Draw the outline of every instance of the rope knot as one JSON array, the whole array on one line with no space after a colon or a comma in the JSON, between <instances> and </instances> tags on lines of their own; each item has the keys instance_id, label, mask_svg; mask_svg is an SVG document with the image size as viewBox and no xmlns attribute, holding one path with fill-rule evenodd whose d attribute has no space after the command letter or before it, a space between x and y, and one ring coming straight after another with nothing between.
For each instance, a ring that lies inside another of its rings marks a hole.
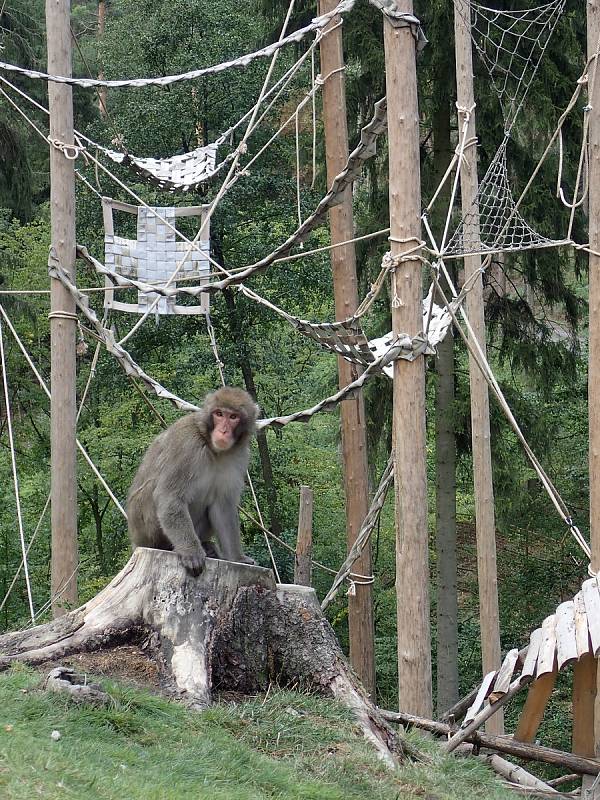
<instances>
[{"instance_id":1,"label":"rope knot","mask_svg":"<svg viewBox=\"0 0 600 800\"><path fill-rule=\"evenodd\" d=\"M48 137L48 142L56 149L62 152L66 159L73 161L83 152L84 148L83 146L77 144L65 143L59 139Z\"/></svg>"}]
</instances>

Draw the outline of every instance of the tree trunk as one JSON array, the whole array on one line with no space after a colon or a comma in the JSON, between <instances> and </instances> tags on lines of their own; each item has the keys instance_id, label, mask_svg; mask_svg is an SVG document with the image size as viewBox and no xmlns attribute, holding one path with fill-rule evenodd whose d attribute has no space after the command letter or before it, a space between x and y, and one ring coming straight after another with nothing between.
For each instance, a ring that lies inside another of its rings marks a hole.
<instances>
[{"instance_id":1,"label":"tree trunk","mask_svg":"<svg viewBox=\"0 0 600 800\"><path fill-rule=\"evenodd\" d=\"M353 711L359 727L386 764L393 767L402 750L395 734L374 707L347 664L330 625L321 612L313 589L291 585L276 585L270 569L209 559L199 578L190 577L173 552L137 548L126 566L103 591L83 606L50 623L30 629L0 636L0 669L20 660L34 665L59 659L75 653L103 650L122 644L139 644L156 658L166 688L199 709L210 704L214 690L253 693L266 690L271 683L301 687L336 697Z\"/></svg>"}]
</instances>

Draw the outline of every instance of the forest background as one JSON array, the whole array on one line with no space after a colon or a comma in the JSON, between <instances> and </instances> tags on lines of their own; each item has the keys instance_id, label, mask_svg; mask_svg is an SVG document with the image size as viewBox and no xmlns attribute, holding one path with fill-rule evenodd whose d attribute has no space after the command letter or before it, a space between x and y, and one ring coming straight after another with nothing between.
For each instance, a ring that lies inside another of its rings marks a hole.
<instances>
[{"instance_id":1,"label":"forest background","mask_svg":"<svg viewBox=\"0 0 600 800\"><path fill-rule=\"evenodd\" d=\"M490 358L519 422L584 533L588 531L586 261L566 249L510 254L485 275ZM104 33L98 34L98 2L73 2L74 75L113 78L168 75L225 61L276 39L286 10L279 0L241 4L228 0L108 0ZM462 695L481 677L467 363L460 340L448 338L438 357L427 360L428 462L433 644L437 646L436 568L438 552L456 552L458 613L455 665ZM491 404L502 648L521 647L547 614L577 591L588 567L548 500L499 411ZM74 88L75 127L106 146L122 143L136 156L166 157L211 142L253 106L268 65L259 60L248 67L162 88L108 90L104 115L95 91ZM337 361L269 311L234 291L211 296L211 314L228 383L244 386L256 396L266 417L309 407L337 389ZM314 489L314 558L336 570L345 556L346 539L338 412L268 433L261 454L254 447L251 470L267 526L294 547L300 484ZM47 289L49 230L48 144L0 97L0 289ZM227 268L255 262L296 229L296 134L293 123L225 198L211 220L211 253ZM77 433L118 498L123 500L143 452L162 425L112 357L101 351ZM516 197L540 154L585 65L585 8L568 0L511 139L510 175ZM435 0L414 5L429 41L418 62L423 205L430 199L457 143L452 3ZM171 390L195 403L220 383L203 316L150 319L128 343L135 361ZM7 369L26 535L34 533L49 492L49 405L13 340L7 339ZM79 465L80 600L93 596L126 562L129 552L126 524L84 464ZM385 90L381 15L367 2L359 2L343 24L351 148ZM397 705L394 514L389 499L372 537L378 701L391 709ZM326 252L270 268L252 279L251 287L294 315L317 322L334 319L330 259ZM45 70L45 28L43 0L5 0L0 7L1 60ZM21 561L4 402L0 402L0 589L3 598ZM387 150L384 138L353 189L357 235L388 226ZM49 376L48 296L4 295L0 299L46 380ZM310 214L326 190L320 100L317 96L315 172L310 104L299 120L301 216ZM391 381L381 376L366 385L370 481L375 489L389 452L391 436ZM557 239L569 212L553 197L558 154L552 155L522 210L526 219L541 233ZM502 115L482 65L475 58L480 174L490 161L502 135ZM77 241L103 260L102 210L96 194L77 184ZM310 86L310 60L250 142L251 156L293 111ZM35 608L49 600L50 529L45 516L28 557ZM377 274L387 246L385 236L357 244L360 297ZM150 205L209 203L217 188L176 197L164 194L114 169ZM15 629L28 623L27 596L22 578L0 609L0 630ZM575 184L582 115L573 115L564 128L564 186ZM369 337L390 330L390 299L386 289L365 321ZM132 201L119 187L80 158L76 164L101 194ZM261 530L242 517L245 547L262 565L269 563ZM563 686L545 723L554 742L560 745L568 686ZM327 612L342 644L347 646L347 605L343 592ZM454 396L443 401L436 393L440 365L453 371ZM282 581L293 581L293 554L273 543ZM18 77L13 82L47 106L46 83ZM84 390L95 344L78 357L79 392ZM301 27L317 12L312 3L299 3L290 26ZM457 520L435 513L441 492L455 499ZM277 73L290 66L306 45L301 43L281 52ZM328 590L332 575L315 567L312 580L320 597ZM329 243L325 224L310 235L306 250ZM109 321L121 335L134 320L116 312ZM80 265L78 283L97 287L99 277ZM178 417L169 404L154 401L167 423ZM44 130L47 120L20 100L22 106ZM101 313L103 299L96 293L91 303Z\"/></svg>"}]
</instances>

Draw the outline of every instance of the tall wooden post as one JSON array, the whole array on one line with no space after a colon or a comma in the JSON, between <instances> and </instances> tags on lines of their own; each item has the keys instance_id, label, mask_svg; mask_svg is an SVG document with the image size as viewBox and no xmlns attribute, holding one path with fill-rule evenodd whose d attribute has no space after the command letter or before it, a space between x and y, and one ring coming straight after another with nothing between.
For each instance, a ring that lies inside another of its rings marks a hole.
<instances>
[{"instance_id":1,"label":"tall wooden post","mask_svg":"<svg viewBox=\"0 0 600 800\"><path fill-rule=\"evenodd\" d=\"M347 546L351 548L358 534L368 510L368 483L364 402L361 394L341 404L342 445L346 506ZM355 595L349 597L349 621L350 661L368 693L374 697L375 683L374 633L372 587L368 584L357 584ZM348 158L348 142L344 74L340 71L332 74L323 87L323 110L328 186L342 170ZM331 250L336 320L352 316L358 305L355 250L353 243ZM342 203L330 210L331 243L351 240L354 235L351 187L347 187ZM322 38L320 45L321 72L324 76L344 67L341 27ZM339 382L341 387L358 378L357 367L339 357L338 362ZM354 565L353 571L360 575L371 576L371 554L368 546ZM327 13L337 6L336 0L319 0L319 14ZM336 16L330 23L331 28L340 21Z\"/></svg>"},{"instance_id":2,"label":"tall wooden post","mask_svg":"<svg viewBox=\"0 0 600 800\"><path fill-rule=\"evenodd\" d=\"M393 417L396 517L396 568L399 706L403 711L427 717L432 715L432 703L426 462L424 358L417 358L413 363L398 359L394 364ZM391 253L397 258L420 240L420 156L415 41L410 27L396 27L384 16L384 33L388 118L390 232ZM414 258L398 264L392 276L392 332L415 335L423 330L421 261ZM396 3L398 11L412 14L412 0L402 0Z\"/></svg>"},{"instance_id":3,"label":"tall wooden post","mask_svg":"<svg viewBox=\"0 0 600 800\"><path fill-rule=\"evenodd\" d=\"M76 474L76 354L76 310L74 301L59 280L52 279L50 324L51 342L51 431L52 554L51 575L52 608L55 616L64 613L65 605L77 603L77 570L78 562ZM75 271L75 207L74 162L56 147L50 146L51 208L51 240L58 259L74 281ZM70 0L46 0L48 73L71 76ZM72 87L50 82L48 87L50 118L50 138L60 145L73 143Z\"/></svg>"},{"instance_id":4,"label":"tall wooden post","mask_svg":"<svg viewBox=\"0 0 600 800\"><path fill-rule=\"evenodd\" d=\"M590 61L588 91L594 91L588 98L589 116L589 236L589 355L588 386L589 446L590 526L592 569L597 573L600 569L600 257L594 254L600 252L600 63L595 59ZM600 37L600 0L587 0L587 43L588 59L594 59ZM595 694L594 711L593 742L588 742L588 751L600 756L600 697L596 689L598 681L596 676L596 685L591 693ZM600 789L593 796L600 797Z\"/></svg>"},{"instance_id":5,"label":"tall wooden post","mask_svg":"<svg viewBox=\"0 0 600 800\"><path fill-rule=\"evenodd\" d=\"M295 560L294 583L311 587L312 565L312 533L313 511L313 490L308 486L301 485L300 488L298 528Z\"/></svg>"},{"instance_id":6,"label":"tall wooden post","mask_svg":"<svg viewBox=\"0 0 600 800\"><path fill-rule=\"evenodd\" d=\"M501 663L495 533L495 520L490 441L489 400L487 384L475 361L469 357L473 467L474 481L482 664L484 674L499 668ZM459 111L459 130L462 129L465 111L470 111L467 139L473 139L476 134L474 102L472 52L470 29L470 0L457 0L462 6L459 12L455 1L455 40L457 95ZM461 166L460 176L463 220L468 220L465 224L465 241L479 240L479 225L477 213L473 214L478 188L477 161L476 149L472 146L466 154L466 161ZM480 275L467 297L466 310L475 336L482 350L486 353L486 341L482 276ZM487 732L499 735L504 732L503 713L501 709L489 719L486 725ZM481 268L481 256L468 256L464 258L465 280Z\"/></svg>"}]
</instances>

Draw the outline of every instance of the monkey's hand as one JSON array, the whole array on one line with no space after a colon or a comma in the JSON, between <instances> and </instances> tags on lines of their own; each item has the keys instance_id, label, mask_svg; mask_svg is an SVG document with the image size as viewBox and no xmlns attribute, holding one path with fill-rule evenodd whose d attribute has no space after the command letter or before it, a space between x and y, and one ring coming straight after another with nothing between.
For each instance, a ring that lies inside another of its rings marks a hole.
<instances>
[{"instance_id":1,"label":"monkey's hand","mask_svg":"<svg viewBox=\"0 0 600 800\"><path fill-rule=\"evenodd\" d=\"M243 556L239 559L239 563L247 564L249 565L258 566L257 562L252 558L246 555L241 555Z\"/></svg>"},{"instance_id":2,"label":"monkey's hand","mask_svg":"<svg viewBox=\"0 0 600 800\"><path fill-rule=\"evenodd\" d=\"M205 566L206 556L201 546L200 546L191 550L178 551L178 555L181 562L185 568L192 576L196 577L201 574Z\"/></svg>"}]
</instances>

